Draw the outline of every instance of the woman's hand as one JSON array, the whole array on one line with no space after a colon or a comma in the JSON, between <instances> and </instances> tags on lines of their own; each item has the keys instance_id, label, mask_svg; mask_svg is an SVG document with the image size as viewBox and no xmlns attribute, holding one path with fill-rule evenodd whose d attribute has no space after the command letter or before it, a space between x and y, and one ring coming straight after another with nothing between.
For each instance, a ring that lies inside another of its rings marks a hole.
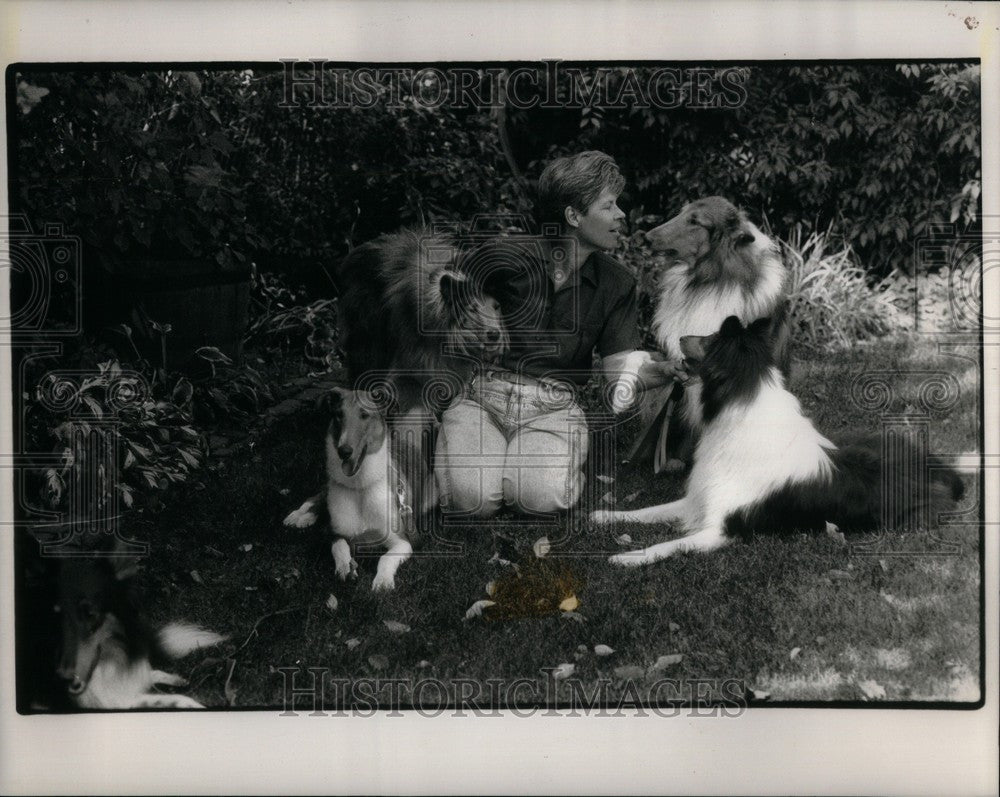
<instances>
[{"instance_id":1,"label":"woman's hand","mask_svg":"<svg viewBox=\"0 0 1000 797\"><path fill-rule=\"evenodd\" d=\"M667 359L661 352L651 352L649 358L640 368L638 373L641 387L646 389L661 386L675 380L685 384L691 376L682 359Z\"/></svg>"}]
</instances>

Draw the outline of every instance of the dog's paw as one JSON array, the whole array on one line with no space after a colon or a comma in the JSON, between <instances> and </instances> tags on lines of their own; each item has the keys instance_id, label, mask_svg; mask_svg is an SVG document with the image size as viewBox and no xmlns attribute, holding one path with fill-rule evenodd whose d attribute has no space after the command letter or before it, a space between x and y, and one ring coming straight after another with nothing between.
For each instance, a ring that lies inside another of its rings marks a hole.
<instances>
[{"instance_id":1,"label":"dog's paw","mask_svg":"<svg viewBox=\"0 0 1000 797\"><path fill-rule=\"evenodd\" d=\"M315 524L318 518L316 514L308 509L298 508L287 515L283 522L284 527L301 529L307 528Z\"/></svg>"},{"instance_id":2,"label":"dog's paw","mask_svg":"<svg viewBox=\"0 0 1000 797\"><path fill-rule=\"evenodd\" d=\"M372 592L385 592L393 590L395 587L394 576L386 574L376 574L372 584Z\"/></svg>"},{"instance_id":3,"label":"dog's paw","mask_svg":"<svg viewBox=\"0 0 1000 797\"><path fill-rule=\"evenodd\" d=\"M634 551L620 553L610 556L608 560L610 564L620 567L637 567L645 564L646 560L641 551Z\"/></svg>"},{"instance_id":4,"label":"dog's paw","mask_svg":"<svg viewBox=\"0 0 1000 797\"><path fill-rule=\"evenodd\" d=\"M339 561L335 563L335 574L340 580L345 581L348 579L357 579L358 575L358 564L353 558L348 561Z\"/></svg>"},{"instance_id":5,"label":"dog's paw","mask_svg":"<svg viewBox=\"0 0 1000 797\"><path fill-rule=\"evenodd\" d=\"M616 513L612 510L602 510L591 511L590 516L590 521L597 525L605 525L612 522L615 518Z\"/></svg>"}]
</instances>

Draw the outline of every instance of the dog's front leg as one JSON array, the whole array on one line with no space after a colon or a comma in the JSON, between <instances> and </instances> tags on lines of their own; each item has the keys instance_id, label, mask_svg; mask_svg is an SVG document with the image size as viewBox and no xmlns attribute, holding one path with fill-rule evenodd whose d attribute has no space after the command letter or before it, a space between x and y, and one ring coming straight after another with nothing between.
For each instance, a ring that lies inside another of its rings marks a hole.
<instances>
[{"instance_id":1,"label":"dog's front leg","mask_svg":"<svg viewBox=\"0 0 1000 797\"><path fill-rule=\"evenodd\" d=\"M318 518L317 507L322 506L326 498L325 493L320 493L308 499L297 509L288 514L283 521L283 525L290 528L306 528L315 524Z\"/></svg>"},{"instance_id":2,"label":"dog's front leg","mask_svg":"<svg viewBox=\"0 0 1000 797\"><path fill-rule=\"evenodd\" d=\"M404 561L409 558L412 553L412 545L403 538L395 537L387 551L379 560L375 577L372 586L373 591L386 591L394 589L395 585L394 580L395 572Z\"/></svg>"},{"instance_id":3,"label":"dog's front leg","mask_svg":"<svg viewBox=\"0 0 1000 797\"><path fill-rule=\"evenodd\" d=\"M678 552L691 551L698 551L705 552L716 549L725 545L730 541L725 535L721 528L713 527L687 535L675 540L657 544L641 550L621 553L609 557L609 563L619 566L632 567L650 564L665 559Z\"/></svg>"},{"instance_id":4,"label":"dog's front leg","mask_svg":"<svg viewBox=\"0 0 1000 797\"><path fill-rule=\"evenodd\" d=\"M596 524L607 524L615 521L645 523L683 523L687 520L690 513L689 501L685 498L670 503L634 510L623 511L607 510L597 510L591 513L590 520Z\"/></svg>"},{"instance_id":5,"label":"dog's front leg","mask_svg":"<svg viewBox=\"0 0 1000 797\"><path fill-rule=\"evenodd\" d=\"M338 578L345 580L352 575L356 575L357 569L357 564L352 556L349 542L345 539L341 537L336 539L331 547L331 551L335 564L335 572Z\"/></svg>"}]
</instances>

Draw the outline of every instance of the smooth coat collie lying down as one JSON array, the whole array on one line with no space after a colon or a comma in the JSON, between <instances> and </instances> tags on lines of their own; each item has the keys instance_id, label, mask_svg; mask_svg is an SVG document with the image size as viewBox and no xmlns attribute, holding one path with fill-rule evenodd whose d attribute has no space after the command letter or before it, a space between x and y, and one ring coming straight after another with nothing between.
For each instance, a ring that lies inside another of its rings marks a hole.
<instances>
[{"instance_id":1,"label":"smooth coat collie lying down","mask_svg":"<svg viewBox=\"0 0 1000 797\"><path fill-rule=\"evenodd\" d=\"M843 530L871 531L882 525L882 471L904 473L910 456L906 450L893 450L885 462L879 436L845 438L840 448L819 433L802 411L797 399L784 388L783 378L774 361L774 329L771 319L759 319L745 328L736 317L728 317L718 332L705 337L685 336L679 341L686 360L702 379L701 408L704 424L684 498L670 503L632 511L596 511L590 516L594 522L624 521L683 525L685 536L638 551L612 555L611 563L626 566L649 564L681 551L709 551L726 544L732 534L800 530L823 530L828 520ZM897 524L929 507L931 519L965 491L957 472L946 468L930 470L926 496L903 508L890 522ZM907 496L920 496L917 486L924 474L912 473L904 488Z\"/></svg>"},{"instance_id":2,"label":"smooth coat collie lying down","mask_svg":"<svg viewBox=\"0 0 1000 797\"><path fill-rule=\"evenodd\" d=\"M398 421L409 425L402 429L399 451L391 451L387 423L370 392L334 388L322 403L331 415L326 437L327 488L284 518L284 526L302 529L315 524L320 517L327 517L336 538L331 547L337 577L342 580L356 576L357 564L352 556L356 545L381 544L386 550L379 560L372 587L376 591L394 589L396 570L411 554L418 521L433 508L436 500L427 451L433 450L427 428L416 414Z\"/></svg>"}]
</instances>

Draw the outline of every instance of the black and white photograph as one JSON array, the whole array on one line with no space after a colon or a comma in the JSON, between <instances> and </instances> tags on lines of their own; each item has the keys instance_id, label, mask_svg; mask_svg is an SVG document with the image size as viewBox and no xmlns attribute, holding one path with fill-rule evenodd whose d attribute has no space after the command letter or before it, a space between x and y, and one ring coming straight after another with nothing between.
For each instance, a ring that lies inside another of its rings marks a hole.
<instances>
[{"instance_id":1,"label":"black and white photograph","mask_svg":"<svg viewBox=\"0 0 1000 797\"><path fill-rule=\"evenodd\" d=\"M501 729L541 765L519 730L554 722L552 744L569 745L577 727L640 738L700 717L690 735L749 722L864 723L875 746L880 718L919 717L925 734L996 711L995 589L997 309L996 122L996 7L938 4L940 23L985 47L811 56L773 45L766 55L620 47L586 58L554 39L534 57L483 45L481 57L412 57L369 42L343 49L287 46L278 55L167 57L115 53L79 60L5 50L5 199L0 257L3 275L3 539L9 616L4 711L36 728L72 727L99 747L104 723L124 722L151 734L170 723L255 723L336 740L393 723L474 735ZM769 769L768 787L730 775L716 791L865 790L864 779L787 781ZM325 783L326 790L414 790L396 778ZM498 784L424 772L421 785L493 791ZM956 792L991 789L985 760ZM560 769L533 788L583 782ZM654 5L632 4L629 24L641 26ZM142 789L196 789L188 778ZM711 788L688 779L660 790ZM344 18L366 30L358 4ZM108 773L99 788L129 788Z\"/></svg>"}]
</instances>

